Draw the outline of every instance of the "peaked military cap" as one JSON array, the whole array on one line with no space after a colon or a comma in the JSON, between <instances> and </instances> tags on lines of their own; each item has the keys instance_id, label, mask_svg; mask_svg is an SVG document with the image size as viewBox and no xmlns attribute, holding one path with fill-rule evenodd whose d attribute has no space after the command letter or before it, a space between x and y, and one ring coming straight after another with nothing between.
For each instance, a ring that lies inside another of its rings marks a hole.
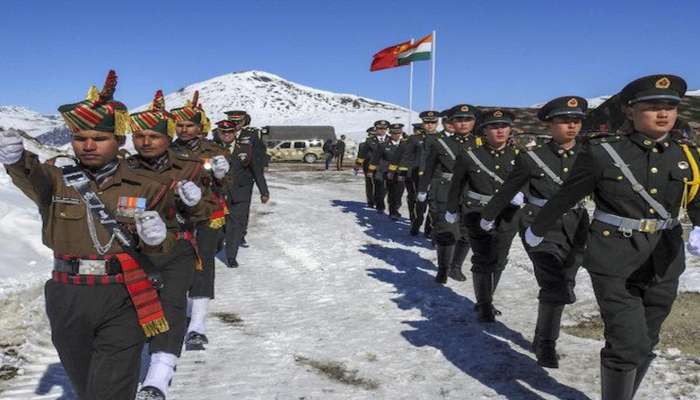
<instances>
[{"instance_id":1,"label":"peaked military cap","mask_svg":"<svg viewBox=\"0 0 700 400\"><path fill-rule=\"evenodd\" d=\"M221 132L225 132L234 131L238 128L239 125L235 122L228 119L224 119L226 120L221 120L216 122L217 127L216 129Z\"/></svg>"},{"instance_id":2,"label":"peaked military cap","mask_svg":"<svg viewBox=\"0 0 700 400\"><path fill-rule=\"evenodd\" d=\"M479 113L477 108L471 105L467 104L459 104L451 108L451 112L449 117L450 119L459 118L477 118Z\"/></svg>"},{"instance_id":3,"label":"peaked military cap","mask_svg":"<svg viewBox=\"0 0 700 400\"><path fill-rule=\"evenodd\" d=\"M170 111L174 118L175 122L190 121L200 125L204 134L208 133L210 128L210 123L203 108L199 102L199 92L195 90L192 100L187 102L184 107L175 108Z\"/></svg>"},{"instance_id":4,"label":"peaked military cap","mask_svg":"<svg viewBox=\"0 0 700 400\"><path fill-rule=\"evenodd\" d=\"M172 116L165 108L165 102L162 91L158 90L155 95L153 100L148 110L131 114L129 120L131 132L136 133L146 130L151 130L168 136L172 139L175 135L175 124Z\"/></svg>"},{"instance_id":5,"label":"peaked military cap","mask_svg":"<svg viewBox=\"0 0 700 400\"><path fill-rule=\"evenodd\" d=\"M377 129L385 129L389 128L390 124L389 121L383 120L377 120L379 121L375 121L374 126Z\"/></svg>"},{"instance_id":6,"label":"peaked military cap","mask_svg":"<svg viewBox=\"0 0 700 400\"><path fill-rule=\"evenodd\" d=\"M481 114L481 119L482 117L479 127L482 127L486 125L491 124L503 123L512 126L515 119L515 115L511 112L506 110L500 109L493 109Z\"/></svg>"},{"instance_id":7,"label":"peaked military cap","mask_svg":"<svg viewBox=\"0 0 700 400\"><path fill-rule=\"evenodd\" d=\"M553 99L540 108L537 114L538 119L542 121L547 121L554 117L561 116L565 116L583 119L585 118L588 105L587 101L584 98L576 96L564 96Z\"/></svg>"},{"instance_id":8,"label":"peaked military cap","mask_svg":"<svg viewBox=\"0 0 700 400\"><path fill-rule=\"evenodd\" d=\"M395 123L390 125L389 129L391 133L401 133L403 130L404 124L400 123Z\"/></svg>"},{"instance_id":9,"label":"peaked military cap","mask_svg":"<svg viewBox=\"0 0 700 400\"><path fill-rule=\"evenodd\" d=\"M368 128L366 131L368 135L373 135L374 133L375 135L376 129L373 125L373 127Z\"/></svg>"},{"instance_id":10,"label":"peaked military cap","mask_svg":"<svg viewBox=\"0 0 700 400\"><path fill-rule=\"evenodd\" d=\"M70 130L75 133L81 130L94 130L113 133L118 136L124 136L128 130L129 118L127 107L122 103L114 100L113 96L116 89L117 81L117 76L114 70L110 70L108 74L104 85L102 91L98 92L93 85L88 92L87 98L80 102L60 106L58 110Z\"/></svg>"},{"instance_id":11,"label":"peaked military cap","mask_svg":"<svg viewBox=\"0 0 700 400\"><path fill-rule=\"evenodd\" d=\"M675 104L679 103L687 90L687 84L683 78L673 75L653 75L640 78L626 85L622 90L620 94L621 104L626 105L631 105L638 102L648 102L663 101Z\"/></svg>"},{"instance_id":12,"label":"peaked military cap","mask_svg":"<svg viewBox=\"0 0 700 400\"><path fill-rule=\"evenodd\" d=\"M440 115L441 114L437 111L424 111L419 114L419 117L422 121L427 122L437 122Z\"/></svg>"},{"instance_id":13,"label":"peaked military cap","mask_svg":"<svg viewBox=\"0 0 700 400\"><path fill-rule=\"evenodd\" d=\"M248 118L250 118L248 113L246 111L240 110L235 110L231 111L226 111L224 112L227 116L228 119L232 121L244 121Z\"/></svg>"},{"instance_id":14,"label":"peaked military cap","mask_svg":"<svg viewBox=\"0 0 700 400\"><path fill-rule=\"evenodd\" d=\"M415 133L424 133L426 132L424 127L422 123L413 123L412 125L414 134Z\"/></svg>"}]
</instances>

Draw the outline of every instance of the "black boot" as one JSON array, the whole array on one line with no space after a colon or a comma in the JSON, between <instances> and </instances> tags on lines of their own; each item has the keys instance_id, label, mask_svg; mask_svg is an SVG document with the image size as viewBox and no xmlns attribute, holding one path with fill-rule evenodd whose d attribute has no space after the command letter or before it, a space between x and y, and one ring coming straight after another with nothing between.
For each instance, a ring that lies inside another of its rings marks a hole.
<instances>
[{"instance_id":1,"label":"black boot","mask_svg":"<svg viewBox=\"0 0 700 400\"><path fill-rule=\"evenodd\" d=\"M420 228L420 225L418 225L414 222L411 226L410 233L411 236L417 236L419 232Z\"/></svg>"},{"instance_id":2,"label":"black boot","mask_svg":"<svg viewBox=\"0 0 700 400\"><path fill-rule=\"evenodd\" d=\"M549 368L559 368L558 357L556 350L556 342L559 336L561 322L561 318L564 307L564 305L540 302L538 309L538 314L533 345L538 365Z\"/></svg>"},{"instance_id":3,"label":"black boot","mask_svg":"<svg viewBox=\"0 0 700 400\"><path fill-rule=\"evenodd\" d=\"M636 369L625 371L620 371L603 366L601 362L601 400L633 400L634 387L636 374Z\"/></svg>"},{"instance_id":4,"label":"black boot","mask_svg":"<svg viewBox=\"0 0 700 400\"><path fill-rule=\"evenodd\" d=\"M454 250L454 245L437 245L438 265L438 272L435 278L435 282L442 284L445 284L447 281L447 275L449 267L451 263Z\"/></svg>"},{"instance_id":5,"label":"black boot","mask_svg":"<svg viewBox=\"0 0 700 400\"><path fill-rule=\"evenodd\" d=\"M475 293L477 317L479 322L495 322L495 311L492 302L492 278L490 273L483 273L473 272L473 284Z\"/></svg>"},{"instance_id":6,"label":"black boot","mask_svg":"<svg viewBox=\"0 0 700 400\"><path fill-rule=\"evenodd\" d=\"M448 274L449 278L462 282L467 280L466 276L462 272L462 266L467 256L470 249L469 243L467 242L458 241L455 247L451 265Z\"/></svg>"},{"instance_id":7,"label":"black boot","mask_svg":"<svg viewBox=\"0 0 700 400\"><path fill-rule=\"evenodd\" d=\"M239 266L239 265L235 259L231 259L227 260L227 267L230 268L238 268Z\"/></svg>"},{"instance_id":8,"label":"black boot","mask_svg":"<svg viewBox=\"0 0 700 400\"><path fill-rule=\"evenodd\" d=\"M656 356L652 351L644 360L641 365L637 369L636 376L635 378L632 398L635 395L644 378L647 373L652 362L656 357Z\"/></svg>"},{"instance_id":9,"label":"black boot","mask_svg":"<svg viewBox=\"0 0 700 400\"><path fill-rule=\"evenodd\" d=\"M492 273L493 289L493 293L491 294L495 294L495 292L500 281L501 277L503 271L501 270L497 271Z\"/></svg>"}]
</instances>

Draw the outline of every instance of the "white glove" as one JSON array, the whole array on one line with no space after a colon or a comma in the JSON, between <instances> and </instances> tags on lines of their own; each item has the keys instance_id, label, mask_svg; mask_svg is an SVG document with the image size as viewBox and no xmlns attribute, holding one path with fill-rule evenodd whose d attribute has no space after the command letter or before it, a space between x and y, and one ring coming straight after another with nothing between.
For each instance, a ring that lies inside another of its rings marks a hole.
<instances>
[{"instance_id":1,"label":"white glove","mask_svg":"<svg viewBox=\"0 0 700 400\"><path fill-rule=\"evenodd\" d=\"M0 135L0 163L5 164L13 164L20 160L24 151L22 137L17 134L13 131L8 131L8 132Z\"/></svg>"},{"instance_id":2,"label":"white glove","mask_svg":"<svg viewBox=\"0 0 700 400\"><path fill-rule=\"evenodd\" d=\"M144 211L144 212L136 216L135 221L138 235L144 243L150 246L159 246L166 238L167 230L164 222L157 211Z\"/></svg>"},{"instance_id":3,"label":"white glove","mask_svg":"<svg viewBox=\"0 0 700 400\"><path fill-rule=\"evenodd\" d=\"M495 222L493 221L487 220L482 218L481 220L480 218L480 226L483 231L488 232L494 229L495 225Z\"/></svg>"},{"instance_id":4,"label":"white glove","mask_svg":"<svg viewBox=\"0 0 700 400\"><path fill-rule=\"evenodd\" d=\"M514 206L519 207L524 204L524 194L521 192L519 192L511 199L510 204Z\"/></svg>"},{"instance_id":5,"label":"white glove","mask_svg":"<svg viewBox=\"0 0 700 400\"><path fill-rule=\"evenodd\" d=\"M193 207L201 200L202 192L200 188L197 185L190 181L180 181L177 185L177 192L181 199L183 203L189 207Z\"/></svg>"},{"instance_id":6,"label":"white glove","mask_svg":"<svg viewBox=\"0 0 700 400\"><path fill-rule=\"evenodd\" d=\"M418 202L425 202L427 198L427 193L425 192L419 192L416 198Z\"/></svg>"},{"instance_id":7,"label":"white glove","mask_svg":"<svg viewBox=\"0 0 700 400\"><path fill-rule=\"evenodd\" d=\"M693 230L690 232L687 245L687 249L692 255L696 256L700 256L700 227L694 226Z\"/></svg>"},{"instance_id":8,"label":"white glove","mask_svg":"<svg viewBox=\"0 0 700 400\"><path fill-rule=\"evenodd\" d=\"M445 214L445 219L448 223L453 224L457 221L457 213L450 213L448 210Z\"/></svg>"},{"instance_id":9,"label":"white glove","mask_svg":"<svg viewBox=\"0 0 700 400\"><path fill-rule=\"evenodd\" d=\"M213 173L216 179L222 179L226 174L229 170L230 166L228 162L224 156L219 155L214 157L211 160Z\"/></svg>"},{"instance_id":10,"label":"white glove","mask_svg":"<svg viewBox=\"0 0 700 400\"><path fill-rule=\"evenodd\" d=\"M528 227L525 232L525 242L531 247L535 247L539 245L543 241L543 237L535 235L532 231L530 227Z\"/></svg>"}]
</instances>

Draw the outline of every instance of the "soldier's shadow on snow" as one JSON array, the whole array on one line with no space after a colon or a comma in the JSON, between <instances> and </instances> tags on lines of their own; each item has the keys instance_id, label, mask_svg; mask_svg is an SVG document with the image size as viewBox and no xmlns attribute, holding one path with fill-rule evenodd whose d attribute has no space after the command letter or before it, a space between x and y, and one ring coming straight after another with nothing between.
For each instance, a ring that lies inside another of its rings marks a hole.
<instances>
[{"instance_id":1,"label":"soldier's shadow on snow","mask_svg":"<svg viewBox=\"0 0 700 400\"><path fill-rule=\"evenodd\" d=\"M57 386L61 388L63 394L56 400L77 400L77 397L74 392L64 369L60 363L54 363L49 365L41 378L35 391L35 394L40 395L47 395Z\"/></svg>"},{"instance_id":2,"label":"soldier's shadow on snow","mask_svg":"<svg viewBox=\"0 0 700 400\"><path fill-rule=\"evenodd\" d=\"M525 339L522 334L511 329L501 322L482 324L477 321L472 300L455 292L448 286L435 284L432 262L409 250L372 244L364 246L360 251L392 265L397 271L381 268L368 269L369 276L395 286L397 297L392 300L401 310L419 310L424 320L403 322L412 329L403 331L402 335L408 342L417 347L430 346L441 351L445 358L462 371L499 394L510 399L544 399L536 391L553 395L558 398L575 400L590 399L584 393L557 381L542 368L529 353L530 342ZM514 346L520 347L519 352Z\"/></svg>"},{"instance_id":3,"label":"soldier's shadow on snow","mask_svg":"<svg viewBox=\"0 0 700 400\"><path fill-rule=\"evenodd\" d=\"M407 246L416 246L431 249L432 247L430 241L421 234L414 236L410 236L410 223L405 217L398 221L391 220L387 214L378 214L375 209L368 208L366 203L356 201L332 200L330 204L334 207L340 207L343 213L350 213L355 214L358 225L365 229L365 233L371 237L383 241L389 241L401 244Z\"/></svg>"}]
</instances>

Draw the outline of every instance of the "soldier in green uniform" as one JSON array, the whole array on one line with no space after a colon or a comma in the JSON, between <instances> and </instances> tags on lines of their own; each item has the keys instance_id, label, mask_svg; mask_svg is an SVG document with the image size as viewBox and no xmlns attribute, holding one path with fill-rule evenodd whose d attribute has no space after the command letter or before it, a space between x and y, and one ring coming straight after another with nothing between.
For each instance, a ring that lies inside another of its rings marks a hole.
<instances>
[{"instance_id":1,"label":"soldier in green uniform","mask_svg":"<svg viewBox=\"0 0 700 400\"><path fill-rule=\"evenodd\" d=\"M367 136L364 142L360 143L358 146L358 152L353 169L356 175L360 169L363 171L365 182L365 190L367 202L367 206L370 208L374 208L374 182L371 174L368 169L371 156L369 142L375 135L376 131L374 126L367 129Z\"/></svg>"},{"instance_id":2,"label":"soldier in green uniform","mask_svg":"<svg viewBox=\"0 0 700 400\"><path fill-rule=\"evenodd\" d=\"M373 181L374 206L376 209L378 214L383 214L386 207L386 199L387 195L386 188L386 183L383 176L383 171L376 171L377 165L373 165L370 161L367 172L371 174ZM377 156L375 154L380 152L380 148L389 140L387 137L387 131L390 125L389 121L383 120L379 120L374 123L375 131L375 135L367 140L368 148L368 155L370 160L374 159Z\"/></svg>"},{"instance_id":3,"label":"soldier in green uniform","mask_svg":"<svg viewBox=\"0 0 700 400\"><path fill-rule=\"evenodd\" d=\"M185 341L187 350L204 350L204 344L209 343L206 334L206 318L209 301L214 298L215 256L218 249L219 241L228 211L223 194L226 174L230 168L226 156L226 152L211 140L205 139L210 127L208 118L198 101L198 92L195 92L192 100L182 107L172 109L171 113L175 121L177 139L170 145L174 150L183 154L187 153L190 158L202 160L203 168L208 171L208 185L211 189L213 198L217 205L211 214L208 222L198 224L196 231L196 238L198 251L202 261L202 271L195 271L192 287L189 294L188 307L190 314L190 320Z\"/></svg>"},{"instance_id":4,"label":"soldier in green uniform","mask_svg":"<svg viewBox=\"0 0 700 400\"><path fill-rule=\"evenodd\" d=\"M446 210L449 190L452 181L455 162L457 157L464 149L476 146L476 141L472 134L475 123L479 113L476 107L466 104L460 104L443 113L454 130L454 134L446 131L429 138L425 143L425 168L419 182L417 200L424 203L428 197L433 226L432 236L433 242L437 245L438 267L438 272L435 279L438 283L446 283L449 269L455 269L460 270L469 250L469 244L466 237L466 231L456 223L447 222L444 217ZM459 276L454 272L452 276Z\"/></svg>"},{"instance_id":5,"label":"soldier in green uniform","mask_svg":"<svg viewBox=\"0 0 700 400\"><path fill-rule=\"evenodd\" d=\"M174 214L180 226L175 246L167 254L150 257L160 272L165 285L158 293L171 330L153 337L149 343L150 361L147 373L141 389L135 399L139 400L165 400L170 382L173 376L177 359L180 355L187 327L186 322L187 292L192 284L192 279L196 266L201 267L201 262L198 258L194 232L197 224L206 222L218 204L211 197L209 173L203 169L203 163L199 158L191 157L189 152L179 152L168 148L175 135L175 124L171 114L166 111L162 93L159 89L151 106L147 111L135 113L130 116L130 124L136 154L126 160L133 170L144 170L153 172L175 197L174 208L168 209L169 213Z\"/></svg>"},{"instance_id":6,"label":"soldier in green uniform","mask_svg":"<svg viewBox=\"0 0 700 400\"><path fill-rule=\"evenodd\" d=\"M494 322L497 312L492 303L494 294L502 273L506 266L508 253L517 231L519 210L524 198L522 193L518 192L511 201L509 207L498 217L494 231L486 232L480 228L481 210L498 191L513 168L518 151L509 142L514 116L511 112L500 109L494 109L483 114L479 128L484 130L485 144L478 147L465 149L458 155L453 178L448 197L447 212L444 218L449 222L459 222L467 228L469 241L472 252L472 269L478 319L482 322ZM450 276L459 281L460 276Z\"/></svg>"},{"instance_id":7,"label":"soldier in green uniform","mask_svg":"<svg viewBox=\"0 0 700 400\"><path fill-rule=\"evenodd\" d=\"M635 80L622 89L620 97L630 129L627 134L618 134L592 139L576 160L571 173L559 192L552 197L526 232L526 243L535 250L546 243L548 232L564 213L586 196L593 193L595 209L584 259L605 326L605 346L601 352L602 400L631 400L655 357L653 350L659 339L659 333L677 295L679 277L686 267L681 225L678 220L679 208L684 207L694 227L688 241L688 251L694 255L700 255L700 201L696 195L698 182L698 149L672 130L678 118L678 105L686 90L686 83L682 78L671 75L652 75Z\"/></svg>"},{"instance_id":8,"label":"soldier in green uniform","mask_svg":"<svg viewBox=\"0 0 700 400\"><path fill-rule=\"evenodd\" d=\"M436 111L425 111L418 114L422 121L420 124L414 124L414 134L408 137L402 163L407 166L408 170L405 174L405 184L407 192L407 201L411 223L410 235L417 236L425 218L425 213L427 208L425 202L416 202L416 196L418 192L418 186L420 178L420 172L424 157L424 145L427 135L436 133L439 113ZM425 226L429 225L428 221Z\"/></svg>"},{"instance_id":9,"label":"soldier in green uniform","mask_svg":"<svg viewBox=\"0 0 700 400\"><path fill-rule=\"evenodd\" d=\"M558 190L570 172L574 162L581 152L581 144L575 140L580 131L587 107L586 99L575 96L564 96L552 100L538 110L538 119L549 123L552 140L541 144L531 150L522 152L517 156L514 168L500 189L483 209L480 225L484 231L492 231L500 215L511 208L511 201L521 191L527 194L527 203L522 212L521 232L530 225L541 209ZM545 243L537 249L526 248L533 265L536 279L540 288L538 313L533 346L539 365L550 368L558 368L558 356L556 352L556 341L559 335L561 318L564 306L575 302L574 286L576 274L581 264L581 257L586 240L588 225L588 214L583 206L573 205L547 232Z\"/></svg>"},{"instance_id":10,"label":"soldier in green uniform","mask_svg":"<svg viewBox=\"0 0 700 400\"><path fill-rule=\"evenodd\" d=\"M405 151L406 141L402 139L403 133L403 124L391 124L389 128L389 138L374 148L369 168L375 173L375 181L382 181L382 186L386 187L388 194L389 216L394 220L398 220L402 217L399 212L404 189L404 177L401 175L408 169L400 163Z\"/></svg>"},{"instance_id":11,"label":"soldier in green uniform","mask_svg":"<svg viewBox=\"0 0 700 400\"><path fill-rule=\"evenodd\" d=\"M169 327L155 287L148 278L158 281L146 254L165 254L172 248L178 228L176 220L167 215L175 197L159 195L166 189L150 172L133 169L117 158L118 148L117 137L124 135L128 127L128 112L123 104L113 99L118 77L111 70L102 91L81 102L63 105L58 109L72 133L72 146L77 158L76 164L59 168L53 165L40 163L37 155L24 150L21 137L13 135L0 135L0 159L15 185L37 204L43 222L42 235L43 243L54 251L54 268L51 279L45 285L46 309L50 324L52 341L74 390L80 400L117 400L134 398L137 390L142 349L146 338L168 331Z\"/></svg>"}]
</instances>

